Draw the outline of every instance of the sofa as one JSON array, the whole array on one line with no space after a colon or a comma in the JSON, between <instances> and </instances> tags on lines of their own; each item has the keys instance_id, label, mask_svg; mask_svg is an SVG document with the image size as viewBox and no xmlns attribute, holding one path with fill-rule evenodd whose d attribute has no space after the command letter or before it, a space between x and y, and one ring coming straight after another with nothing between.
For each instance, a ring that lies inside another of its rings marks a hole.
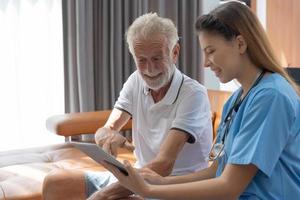
<instances>
[{"instance_id":1,"label":"sofa","mask_svg":"<svg viewBox=\"0 0 300 200\"><path fill-rule=\"evenodd\" d=\"M35 148L15 150L11 151L0 152L0 200L42 200L42 195L41 194L44 177L50 172L55 169L81 170L100 171L105 170L102 166L94 161L83 153L75 148L67 142L66 143L54 145ZM49 131L61 136L68 137L77 135L94 133L98 128L104 125L111 111L107 109L106 111L102 111L75 113L53 116L47 119L46 126ZM211 104L212 117L214 136L215 136L217 127L220 122L222 108L224 103L231 93L228 92L213 90L208 90L209 99ZM125 159L133 163L136 162L132 152L124 149L119 149L118 158L121 161ZM131 130L131 121L124 126L122 130Z\"/></svg>"}]
</instances>

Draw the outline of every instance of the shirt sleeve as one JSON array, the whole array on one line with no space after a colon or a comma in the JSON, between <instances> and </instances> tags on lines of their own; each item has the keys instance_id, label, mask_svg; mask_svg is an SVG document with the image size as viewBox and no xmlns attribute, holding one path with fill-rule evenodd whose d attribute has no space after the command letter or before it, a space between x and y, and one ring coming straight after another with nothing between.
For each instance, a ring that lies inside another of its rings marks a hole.
<instances>
[{"instance_id":1,"label":"shirt sleeve","mask_svg":"<svg viewBox=\"0 0 300 200\"><path fill-rule=\"evenodd\" d=\"M235 137L233 142L231 151L228 159L228 163L237 164L254 164L264 173L268 176L270 176L289 138L295 114L291 103L287 97L274 89L263 89L256 94L246 107L244 112L244 116L241 122L241 126L239 131Z\"/></svg>"},{"instance_id":2,"label":"shirt sleeve","mask_svg":"<svg viewBox=\"0 0 300 200\"><path fill-rule=\"evenodd\" d=\"M134 85L136 81L136 73L133 73L127 80L123 85L123 87L121 91L120 92L118 99L113 107L126 112L131 115L132 115L133 96L133 89L135 88Z\"/></svg>"},{"instance_id":3,"label":"shirt sleeve","mask_svg":"<svg viewBox=\"0 0 300 200\"><path fill-rule=\"evenodd\" d=\"M193 143L200 140L202 136L203 137L211 137L212 133L212 126L210 108L208 97L206 92L198 91L190 95L185 97L180 104L176 113L176 117L172 124L171 129L177 129L185 132L190 135L188 142Z\"/></svg>"}]
</instances>

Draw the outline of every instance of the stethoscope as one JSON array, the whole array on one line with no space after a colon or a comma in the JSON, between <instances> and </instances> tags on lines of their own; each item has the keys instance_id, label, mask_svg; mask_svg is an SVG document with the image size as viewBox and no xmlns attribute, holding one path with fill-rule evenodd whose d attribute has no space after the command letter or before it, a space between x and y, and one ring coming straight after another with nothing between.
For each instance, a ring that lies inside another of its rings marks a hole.
<instances>
[{"instance_id":1,"label":"stethoscope","mask_svg":"<svg viewBox=\"0 0 300 200\"><path fill-rule=\"evenodd\" d=\"M225 142L227 136L232 123L234 117L243 101L248 95L253 88L258 85L258 84L261 80L263 77L265 73L265 71L263 70L252 85L251 87L243 98L242 99L243 90L241 90L237 96L236 100L235 100L233 105L229 110L229 111L225 117L223 123L223 134L221 139L221 143L216 143L216 138L209 154L209 160L211 161L215 160L219 157L220 157L224 154L224 150Z\"/></svg>"}]
</instances>

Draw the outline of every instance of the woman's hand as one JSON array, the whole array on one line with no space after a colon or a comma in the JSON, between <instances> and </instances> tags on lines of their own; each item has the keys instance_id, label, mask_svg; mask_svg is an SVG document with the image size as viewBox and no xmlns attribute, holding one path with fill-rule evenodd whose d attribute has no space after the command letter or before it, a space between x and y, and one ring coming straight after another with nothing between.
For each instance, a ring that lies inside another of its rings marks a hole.
<instances>
[{"instance_id":1,"label":"woman's hand","mask_svg":"<svg viewBox=\"0 0 300 200\"><path fill-rule=\"evenodd\" d=\"M160 185L167 184L167 182L165 178L149 168L140 168L142 169L138 169L139 174L149 183L152 184Z\"/></svg>"},{"instance_id":2,"label":"woman's hand","mask_svg":"<svg viewBox=\"0 0 300 200\"><path fill-rule=\"evenodd\" d=\"M141 175L140 175L136 169L134 169L128 161L124 161L124 166L128 173L128 176L125 175L112 165L106 162L101 163L104 167L112 173L114 174L114 175L119 181L122 185L136 194L140 195L140 196L144 197L148 196L148 194L150 190L150 185L147 183L145 181Z\"/></svg>"}]
</instances>

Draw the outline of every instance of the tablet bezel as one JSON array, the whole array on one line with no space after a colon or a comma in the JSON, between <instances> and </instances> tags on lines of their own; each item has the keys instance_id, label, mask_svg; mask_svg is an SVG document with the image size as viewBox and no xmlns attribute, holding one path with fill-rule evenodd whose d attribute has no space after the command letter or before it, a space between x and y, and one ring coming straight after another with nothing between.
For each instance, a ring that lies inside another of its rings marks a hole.
<instances>
[{"instance_id":1,"label":"tablet bezel","mask_svg":"<svg viewBox=\"0 0 300 200\"><path fill-rule=\"evenodd\" d=\"M101 162L106 162L114 166L120 170L124 175L128 176L128 173L123 164L114 157L106 152L100 147L97 145L93 143L74 142L72 142L74 141L70 142L74 147L80 150L97 162L97 163L101 164Z\"/></svg>"}]
</instances>

